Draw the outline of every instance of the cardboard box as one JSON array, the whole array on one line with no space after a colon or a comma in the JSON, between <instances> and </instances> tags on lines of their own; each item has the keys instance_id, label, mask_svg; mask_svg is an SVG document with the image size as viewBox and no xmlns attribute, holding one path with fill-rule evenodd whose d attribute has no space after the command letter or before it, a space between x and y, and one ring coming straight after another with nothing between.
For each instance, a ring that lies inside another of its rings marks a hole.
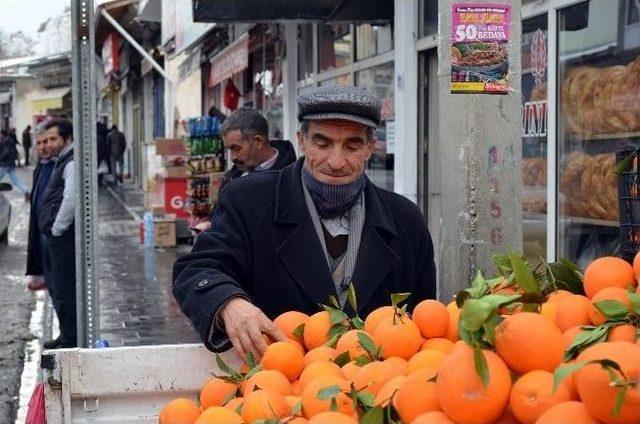
<instances>
[{"instance_id":1,"label":"cardboard box","mask_svg":"<svg viewBox=\"0 0 640 424\"><path fill-rule=\"evenodd\" d=\"M164 216L163 218L158 218L154 219L154 246L159 247L172 247L176 246L176 232L175 215L173 218Z\"/></svg>"},{"instance_id":2,"label":"cardboard box","mask_svg":"<svg viewBox=\"0 0 640 424\"><path fill-rule=\"evenodd\" d=\"M187 178L188 174L187 175L187 170L185 166L169 166L165 168L167 178Z\"/></svg>"},{"instance_id":3,"label":"cardboard box","mask_svg":"<svg viewBox=\"0 0 640 424\"><path fill-rule=\"evenodd\" d=\"M159 138L155 140L156 152L157 155L168 156L176 156L185 155L186 151L184 144L178 139L171 139Z\"/></svg>"}]
</instances>

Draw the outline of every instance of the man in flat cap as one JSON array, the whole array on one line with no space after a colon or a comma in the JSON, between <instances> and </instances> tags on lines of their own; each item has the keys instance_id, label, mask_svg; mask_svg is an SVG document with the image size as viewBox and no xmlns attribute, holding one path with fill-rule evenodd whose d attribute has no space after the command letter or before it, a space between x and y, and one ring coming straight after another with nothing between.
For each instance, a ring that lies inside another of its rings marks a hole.
<instances>
[{"instance_id":1,"label":"man in flat cap","mask_svg":"<svg viewBox=\"0 0 640 424\"><path fill-rule=\"evenodd\" d=\"M300 128L297 136L300 149L304 156L280 171L267 171L232 181L223 190L215 213L216 227L199 236L191 253L177 260L173 273L173 292L184 313L190 318L206 346L213 351L226 350L232 345L243 358L248 351L260 356L266 347L264 333L274 340L283 340L284 336L271 320L286 311L295 310L310 314L321 310L319 305L328 303L331 295L336 297L349 315L355 314L347 301L347 289L352 281L357 295L359 316L364 317L375 308L390 304L391 293L410 292L409 308L425 298L435 298L436 284L432 242L422 214L414 204L402 196L378 188L364 175L364 168L374 149L373 131L380 123L381 101L360 88L331 86L307 91L298 98Z\"/></svg>"}]
</instances>

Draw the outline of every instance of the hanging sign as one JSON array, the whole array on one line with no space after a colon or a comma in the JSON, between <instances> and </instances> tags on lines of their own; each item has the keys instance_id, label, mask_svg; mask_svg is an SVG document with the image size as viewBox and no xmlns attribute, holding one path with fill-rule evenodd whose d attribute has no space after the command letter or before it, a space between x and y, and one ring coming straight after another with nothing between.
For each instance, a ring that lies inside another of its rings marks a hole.
<instances>
[{"instance_id":1,"label":"hanging sign","mask_svg":"<svg viewBox=\"0 0 640 424\"><path fill-rule=\"evenodd\" d=\"M474 4L462 3L453 5L452 11L451 88L451 93L477 93L506 94L508 90L508 72L509 64L508 51L510 18L511 6L496 4Z\"/></svg>"}]
</instances>

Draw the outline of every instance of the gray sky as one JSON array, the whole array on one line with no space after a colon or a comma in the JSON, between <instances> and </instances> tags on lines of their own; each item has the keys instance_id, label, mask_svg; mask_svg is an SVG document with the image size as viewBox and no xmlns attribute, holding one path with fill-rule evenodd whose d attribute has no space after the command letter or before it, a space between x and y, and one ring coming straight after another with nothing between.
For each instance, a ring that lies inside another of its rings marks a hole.
<instances>
[{"instance_id":1,"label":"gray sky","mask_svg":"<svg viewBox=\"0 0 640 424\"><path fill-rule=\"evenodd\" d=\"M70 5L70 0L0 0L0 30L10 33L22 30L22 31L35 38L39 25L50 17L55 16L62 12L66 6Z\"/></svg>"}]
</instances>

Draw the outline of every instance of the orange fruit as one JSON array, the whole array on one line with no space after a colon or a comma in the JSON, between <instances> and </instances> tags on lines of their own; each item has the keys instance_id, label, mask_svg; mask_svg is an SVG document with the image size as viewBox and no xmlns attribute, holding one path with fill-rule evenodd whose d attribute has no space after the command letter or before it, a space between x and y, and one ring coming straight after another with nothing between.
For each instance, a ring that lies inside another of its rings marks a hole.
<instances>
[{"instance_id":1,"label":"orange fruit","mask_svg":"<svg viewBox=\"0 0 640 424\"><path fill-rule=\"evenodd\" d=\"M159 415L159 424L193 424L199 417L202 411L193 401L185 398L179 398L171 401L162 408Z\"/></svg>"},{"instance_id":2,"label":"orange fruit","mask_svg":"<svg viewBox=\"0 0 640 424\"><path fill-rule=\"evenodd\" d=\"M490 424L501 416L508 402L511 389L511 377L509 369L501 358L497 354L486 350L481 351L487 364L489 379L487 387L476 372L474 364L474 350L467 346L460 346L454 350L442 364L436 382L437 396L439 403L443 410L453 421L474 424Z\"/></svg>"},{"instance_id":3,"label":"orange fruit","mask_svg":"<svg viewBox=\"0 0 640 424\"><path fill-rule=\"evenodd\" d=\"M300 402L301 405L301 397L299 396L289 395L291 396L285 396L285 399L289 405L292 411L293 411L293 409L297 407ZM301 415L301 410L300 413L293 415Z\"/></svg>"},{"instance_id":4,"label":"orange fruit","mask_svg":"<svg viewBox=\"0 0 640 424\"><path fill-rule=\"evenodd\" d=\"M432 411L421 415L415 418L410 424L457 424L447 416L444 412L440 411Z\"/></svg>"},{"instance_id":5,"label":"orange fruit","mask_svg":"<svg viewBox=\"0 0 640 424\"><path fill-rule=\"evenodd\" d=\"M301 392L301 388L300 381L298 380L296 380L292 382L291 381L292 395L296 396L300 396Z\"/></svg>"},{"instance_id":6,"label":"orange fruit","mask_svg":"<svg viewBox=\"0 0 640 424\"><path fill-rule=\"evenodd\" d=\"M409 360L407 369L408 373L412 373L412 372L422 368L438 370L441 364L448 355L442 351L429 349L427 350L423 350L417 353Z\"/></svg>"},{"instance_id":7,"label":"orange fruit","mask_svg":"<svg viewBox=\"0 0 640 424\"><path fill-rule=\"evenodd\" d=\"M302 417L296 417L298 416L291 418L285 418L283 422L287 424L308 424L308 420L306 418Z\"/></svg>"},{"instance_id":8,"label":"orange fruit","mask_svg":"<svg viewBox=\"0 0 640 424\"><path fill-rule=\"evenodd\" d=\"M556 313L556 324L561 331L565 331L575 326L590 325L591 321L589 317L589 312L591 305L590 301L587 297L580 295L571 295L559 300L558 307Z\"/></svg>"},{"instance_id":9,"label":"orange fruit","mask_svg":"<svg viewBox=\"0 0 640 424\"><path fill-rule=\"evenodd\" d=\"M308 383L319 377L331 375L337 376L341 378L345 378L339 366L332 362L315 362L306 367L301 374L299 379L300 385L301 390L304 391Z\"/></svg>"},{"instance_id":10,"label":"orange fruit","mask_svg":"<svg viewBox=\"0 0 640 424\"><path fill-rule=\"evenodd\" d=\"M615 257L602 257L595 260L588 265L585 271L583 280L584 282L584 288L587 296L591 298L602 289L608 287L618 287L626 289L630 286L635 287L637 284L634 275L632 266L622 259Z\"/></svg>"},{"instance_id":11,"label":"orange fruit","mask_svg":"<svg viewBox=\"0 0 640 424\"><path fill-rule=\"evenodd\" d=\"M351 359L354 360L361 356L367 355L367 351L361 346L359 338L359 334L365 335L372 339L371 335L361 330L349 330L344 334L340 337L336 345L336 349L338 356L348 351Z\"/></svg>"},{"instance_id":12,"label":"orange fruit","mask_svg":"<svg viewBox=\"0 0 640 424\"><path fill-rule=\"evenodd\" d=\"M535 424L559 424L563 423L580 424L601 424L589 414L585 406L581 402L573 401L568 402L564 402L553 406L546 411L538 420Z\"/></svg>"},{"instance_id":13,"label":"orange fruit","mask_svg":"<svg viewBox=\"0 0 640 424\"><path fill-rule=\"evenodd\" d=\"M446 336L449 328L449 313L445 305L436 300L427 299L417 304L413 311L412 319L418 327L423 338L427 339Z\"/></svg>"},{"instance_id":14,"label":"orange fruit","mask_svg":"<svg viewBox=\"0 0 640 424\"><path fill-rule=\"evenodd\" d=\"M278 371L284 375L290 381L295 381L299 376L304 368L304 357L300 350L291 343L287 342L279 342L269 345L265 351L261 361L262 368L265 370L273 370Z\"/></svg>"},{"instance_id":15,"label":"orange fruit","mask_svg":"<svg viewBox=\"0 0 640 424\"><path fill-rule=\"evenodd\" d=\"M331 407L331 399L322 400L318 398L318 393L322 390L334 386L338 386L341 390L336 397L336 400L339 412L351 415L355 413L351 399L343 391L349 390L347 382L342 378L335 376L328 376L318 378L308 384L304 390L301 397L303 415L308 419L322 412L330 411Z\"/></svg>"},{"instance_id":16,"label":"orange fruit","mask_svg":"<svg viewBox=\"0 0 640 424\"><path fill-rule=\"evenodd\" d=\"M450 340L454 342L459 341L458 325L460 314L460 310L454 300L447 305L447 309L449 313L449 326L447 334L445 337Z\"/></svg>"},{"instance_id":17,"label":"orange fruit","mask_svg":"<svg viewBox=\"0 0 640 424\"><path fill-rule=\"evenodd\" d=\"M328 333L331 327L330 317L328 311L321 311L309 317L306 322L303 335L305 345L308 351L309 350L322 346L329 340Z\"/></svg>"},{"instance_id":18,"label":"orange fruit","mask_svg":"<svg viewBox=\"0 0 640 424\"><path fill-rule=\"evenodd\" d=\"M556 314L558 306L558 303L555 303L547 302L543 304L542 304L540 312L541 315L550 321L550 322L555 323L556 318Z\"/></svg>"},{"instance_id":19,"label":"orange fruit","mask_svg":"<svg viewBox=\"0 0 640 424\"><path fill-rule=\"evenodd\" d=\"M614 341L624 341L632 343L636 343L636 338L640 330L636 327L627 323L622 325L618 325L612 328L609 332L607 339L607 341L613 342Z\"/></svg>"},{"instance_id":20,"label":"orange fruit","mask_svg":"<svg viewBox=\"0 0 640 424\"><path fill-rule=\"evenodd\" d=\"M433 349L434 350L439 350L445 353L450 353L453 347L454 343L447 338L435 338L431 339L425 340L421 347L421 350Z\"/></svg>"},{"instance_id":21,"label":"orange fruit","mask_svg":"<svg viewBox=\"0 0 640 424\"><path fill-rule=\"evenodd\" d=\"M244 397L255 390L260 389L274 391L284 396L292 394L292 391L290 382L285 375L278 371L274 370L263 370L257 372L242 384L242 392Z\"/></svg>"},{"instance_id":22,"label":"orange fruit","mask_svg":"<svg viewBox=\"0 0 640 424\"><path fill-rule=\"evenodd\" d=\"M559 289L561 290L556 290L556 291L549 294L547 301L547 303L559 303L559 301L566 297L570 295L572 295L572 293L566 290L565 290Z\"/></svg>"},{"instance_id":23,"label":"orange fruit","mask_svg":"<svg viewBox=\"0 0 640 424\"><path fill-rule=\"evenodd\" d=\"M356 419L348 415L343 414L338 412L324 412L315 416L309 420L307 424L357 424Z\"/></svg>"},{"instance_id":24,"label":"orange fruit","mask_svg":"<svg viewBox=\"0 0 640 424\"><path fill-rule=\"evenodd\" d=\"M404 382L406 377L402 375L393 378L387 382L383 385L375 396L375 405L386 406Z\"/></svg>"},{"instance_id":25,"label":"orange fruit","mask_svg":"<svg viewBox=\"0 0 640 424\"><path fill-rule=\"evenodd\" d=\"M224 408L235 412L241 415L242 411L242 406L244 401L244 397L238 397L231 400L227 403L224 406Z\"/></svg>"},{"instance_id":26,"label":"orange fruit","mask_svg":"<svg viewBox=\"0 0 640 424\"><path fill-rule=\"evenodd\" d=\"M238 389L237 385L218 378L214 378L207 382L203 387L200 394L200 403L202 408L206 410L211 407L218 407L223 406L223 404L228 398L236 393Z\"/></svg>"},{"instance_id":27,"label":"orange fruit","mask_svg":"<svg viewBox=\"0 0 640 424\"><path fill-rule=\"evenodd\" d=\"M350 362L346 364L341 368L341 369L345 378L348 380L352 380L360 369L362 367L358 366L355 362Z\"/></svg>"},{"instance_id":28,"label":"orange fruit","mask_svg":"<svg viewBox=\"0 0 640 424\"><path fill-rule=\"evenodd\" d=\"M614 300L619 302L625 306L629 312L631 308L631 301L627 290L619 287L606 287L601 290L591 298L591 305L589 311L589 316L592 323L597 326L605 323L608 319L596 308L596 303L607 300Z\"/></svg>"},{"instance_id":29,"label":"orange fruit","mask_svg":"<svg viewBox=\"0 0 640 424\"><path fill-rule=\"evenodd\" d=\"M438 373L438 369L430 368L422 368L408 374L406 377L406 382L418 383L433 382Z\"/></svg>"},{"instance_id":30,"label":"orange fruit","mask_svg":"<svg viewBox=\"0 0 640 424\"><path fill-rule=\"evenodd\" d=\"M243 424L244 422L241 416L235 412L229 410L222 407L212 407L203 411L202 413L195 422L195 424Z\"/></svg>"},{"instance_id":31,"label":"orange fruit","mask_svg":"<svg viewBox=\"0 0 640 424\"><path fill-rule=\"evenodd\" d=\"M364 325L364 330L369 334L374 334L376 329L380 322L388 318L392 318L396 309L392 306L383 306L374 310L366 317Z\"/></svg>"},{"instance_id":32,"label":"orange fruit","mask_svg":"<svg viewBox=\"0 0 640 424\"><path fill-rule=\"evenodd\" d=\"M408 361L404 359L397 357L391 357L382 361L382 362L391 366L397 369L401 374L406 375L408 371Z\"/></svg>"},{"instance_id":33,"label":"orange fruit","mask_svg":"<svg viewBox=\"0 0 640 424\"><path fill-rule=\"evenodd\" d=\"M284 396L277 392L272 390L258 390L248 394L244 400L242 411L242 417L246 423L251 423L257 420L264 419L277 419L286 417L290 415L291 409Z\"/></svg>"},{"instance_id":34,"label":"orange fruit","mask_svg":"<svg viewBox=\"0 0 640 424\"><path fill-rule=\"evenodd\" d=\"M512 370L521 375L534 370L543 370L552 371L563 361L564 349L561 331L552 323L539 314L530 312L523 312L506 317L496 328L495 337L495 343L496 351Z\"/></svg>"},{"instance_id":35,"label":"orange fruit","mask_svg":"<svg viewBox=\"0 0 640 424\"><path fill-rule=\"evenodd\" d=\"M405 382L398 390L393 399L393 404L400 417L404 423L411 423L417 417L427 412L442 410L437 397L436 383L417 383Z\"/></svg>"},{"instance_id":36,"label":"orange fruit","mask_svg":"<svg viewBox=\"0 0 640 424\"><path fill-rule=\"evenodd\" d=\"M586 331L587 330L583 330L581 326L575 326L565 331L562 336L563 338L563 345L565 350L567 350L573 343L578 335Z\"/></svg>"},{"instance_id":37,"label":"orange fruit","mask_svg":"<svg viewBox=\"0 0 640 424\"><path fill-rule=\"evenodd\" d=\"M304 357L304 362L305 366L309 366L312 362L324 361L329 362L334 360L337 356L337 351L333 348L326 346L322 346L309 350Z\"/></svg>"},{"instance_id":38,"label":"orange fruit","mask_svg":"<svg viewBox=\"0 0 640 424\"><path fill-rule=\"evenodd\" d=\"M534 424L542 414L554 405L572 400L571 394L566 385L562 384L553 393L553 382L554 378L551 372L540 370L536 370L528 373L519 378L513 385L510 397L510 403L514 416L523 424Z\"/></svg>"},{"instance_id":39,"label":"orange fruit","mask_svg":"<svg viewBox=\"0 0 640 424\"><path fill-rule=\"evenodd\" d=\"M635 256L632 265L634 276L637 282L640 278L640 252L638 252Z\"/></svg>"},{"instance_id":40,"label":"orange fruit","mask_svg":"<svg viewBox=\"0 0 640 424\"><path fill-rule=\"evenodd\" d=\"M389 318L381 322L376 329L374 336L374 342L382 348L382 356L386 359L394 356L409 360L415 353L419 351L422 344L422 339L420 331L415 323L410 320L408 316Z\"/></svg>"},{"instance_id":41,"label":"orange fruit","mask_svg":"<svg viewBox=\"0 0 640 424\"><path fill-rule=\"evenodd\" d=\"M494 424L522 424L515 416L512 411L510 405L507 405L502 415L501 416Z\"/></svg>"},{"instance_id":42,"label":"orange fruit","mask_svg":"<svg viewBox=\"0 0 640 424\"><path fill-rule=\"evenodd\" d=\"M308 315L301 312L295 311L289 311L280 315L273 321L283 333L287 337L291 339L297 340L293 333L296 328L302 324L306 324L309 317Z\"/></svg>"},{"instance_id":43,"label":"orange fruit","mask_svg":"<svg viewBox=\"0 0 640 424\"><path fill-rule=\"evenodd\" d=\"M391 365L379 361L375 361L365 365L357 372L353 379L353 383L357 390L363 390L373 394L377 394L384 384L395 377L402 375L400 371Z\"/></svg>"},{"instance_id":44,"label":"orange fruit","mask_svg":"<svg viewBox=\"0 0 640 424\"><path fill-rule=\"evenodd\" d=\"M574 381L580 397L590 415L606 424L636 424L640 422L640 386L636 384L627 387L622 407L618 416L613 417L613 409L620 389L611 385L611 379L609 373L597 364L590 364L576 372ZM627 379L637 382L640 377L640 347L632 343L624 342L605 342L590 346L578 356L577 363L594 360L607 359L616 362L621 368ZM621 374L617 371L613 371L618 378L622 379Z\"/></svg>"}]
</instances>

